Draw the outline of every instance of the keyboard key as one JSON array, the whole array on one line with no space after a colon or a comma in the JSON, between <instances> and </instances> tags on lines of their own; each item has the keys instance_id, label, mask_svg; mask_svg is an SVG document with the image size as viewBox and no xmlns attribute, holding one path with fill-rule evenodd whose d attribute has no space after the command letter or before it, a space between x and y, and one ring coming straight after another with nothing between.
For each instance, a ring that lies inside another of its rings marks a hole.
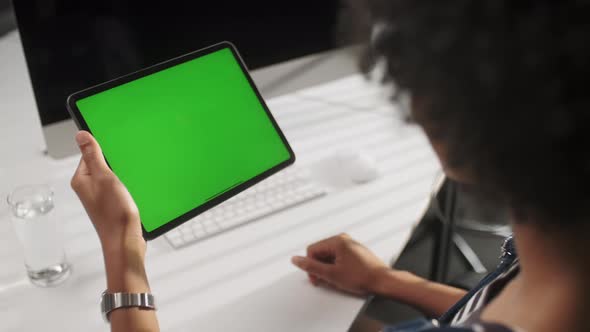
<instances>
[{"instance_id":1,"label":"keyboard key","mask_svg":"<svg viewBox=\"0 0 590 332\"><path fill-rule=\"evenodd\" d=\"M268 215L279 212L307 201L323 196L326 192L323 188L312 182L308 181L306 176L299 169L292 167L276 174L200 215L180 226L166 233L165 237L174 248L181 248L216 234L221 233L231 228L248 223Z\"/></svg>"}]
</instances>

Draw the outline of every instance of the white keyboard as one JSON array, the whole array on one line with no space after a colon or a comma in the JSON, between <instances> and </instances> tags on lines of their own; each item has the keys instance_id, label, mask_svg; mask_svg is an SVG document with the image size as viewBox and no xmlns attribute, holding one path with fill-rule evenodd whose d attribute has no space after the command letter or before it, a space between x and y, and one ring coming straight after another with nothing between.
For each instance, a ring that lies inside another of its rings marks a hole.
<instances>
[{"instance_id":1,"label":"white keyboard","mask_svg":"<svg viewBox=\"0 0 590 332\"><path fill-rule=\"evenodd\" d=\"M165 234L166 238L173 247L177 249L197 242L204 239L289 208L302 203L322 196L326 193L325 189L309 180L302 170L292 167L283 170L198 216Z\"/></svg>"}]
</instances>

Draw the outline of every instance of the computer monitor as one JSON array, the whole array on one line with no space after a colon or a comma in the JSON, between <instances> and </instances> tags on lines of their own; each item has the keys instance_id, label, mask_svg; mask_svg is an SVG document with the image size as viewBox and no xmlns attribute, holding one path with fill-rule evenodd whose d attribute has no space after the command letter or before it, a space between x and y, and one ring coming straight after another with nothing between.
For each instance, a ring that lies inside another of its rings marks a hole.
<instances>
[{"instance_id":1,"label":"computer monitor","mask_svg":"<svg viewBox=\"0 0 590 332\"><path fill-rule=\"evenodd\" d=\"M76 129L65 108L66 97L73 92L188 52L225 40L230 41L236 45L250 69L259 68L287 60L330 49L335 47L334 33L339 13L340 0L302 0L289 2L273 1L231 1L223 0L211 1L177 0L110 0L90 1L68 0L17 0L13 5L47 146L48 154L58 158L72 154L76 151L72 138Z\"/></svg>"}]
</instances>

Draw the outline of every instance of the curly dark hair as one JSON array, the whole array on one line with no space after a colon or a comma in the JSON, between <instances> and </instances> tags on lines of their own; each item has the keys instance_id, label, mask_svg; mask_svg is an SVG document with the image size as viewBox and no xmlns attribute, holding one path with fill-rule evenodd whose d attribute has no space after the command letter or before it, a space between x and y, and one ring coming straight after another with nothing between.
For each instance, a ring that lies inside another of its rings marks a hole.
<instances>
[{"instance_id":1,"label":"curly dark hair","mask_svg":"<svg viewBox=\"0 0 590 332\"><path fill-rule=\"evenodd\" d=\"M577 0L370 0L364 2L350 1L349 5L357 11L365 28L381 31L374 35L370 55L385 60L387 78L393 81L399 92L411 94L413 103L413 117L433 139L442 141L447 150L449 166L473 175L476 185L504 199L517 213L542 219L541 224L573 225L590 216L590 164L590 95L588 91L590 78L590 1Z\"/></svg>"}]
</instances>

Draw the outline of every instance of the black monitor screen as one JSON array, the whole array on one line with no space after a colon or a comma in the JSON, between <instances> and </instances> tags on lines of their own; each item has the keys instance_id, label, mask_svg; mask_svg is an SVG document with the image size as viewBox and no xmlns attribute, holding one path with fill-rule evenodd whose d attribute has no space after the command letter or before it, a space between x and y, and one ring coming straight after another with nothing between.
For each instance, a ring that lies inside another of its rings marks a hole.
<instances>
[{"instance_id":1,"label":"black monitor screen","mask_svg":"<svg viewBox=\"0 0 590 332\"><path fill-rule=\"evenodd\" d=\"M256 68L329 49L334 47L334 34L339 8L339 0L260 1L118 0L85 1L75 0L14 0L14 7L31 79L43 126L69 117L65 108L65 101L68 95L76 91L114 78L179 55L225 40L235 44L250 69Z\"/></svg>"}]
</instances>

